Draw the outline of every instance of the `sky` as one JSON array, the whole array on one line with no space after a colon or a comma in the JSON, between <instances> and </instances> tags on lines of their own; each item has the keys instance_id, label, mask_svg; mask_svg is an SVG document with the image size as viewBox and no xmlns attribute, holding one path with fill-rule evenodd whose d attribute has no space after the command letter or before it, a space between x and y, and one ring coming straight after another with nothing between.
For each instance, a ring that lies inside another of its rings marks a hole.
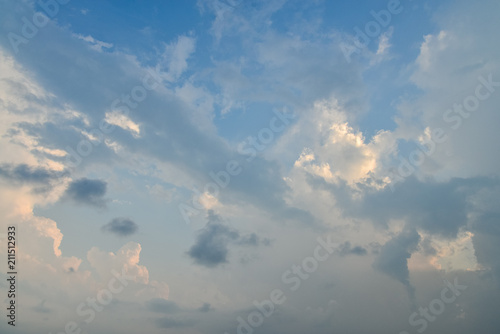
<instances>
[{"instance_id":1,"label":"sky","mask_svg":"<svg viewBox=\"0 0 500 334\"><path fill-rule=\"evenodd\" d=\"M395 333L493 333L499 326L500 254L500 131L500 45L498 41L500 2L493 0L351 0L194 0L176 1L0 0L0 267L1 333L212 334ZM15 250L15 274L10 274L8 252Z\"/></svg>"}]
</instances>

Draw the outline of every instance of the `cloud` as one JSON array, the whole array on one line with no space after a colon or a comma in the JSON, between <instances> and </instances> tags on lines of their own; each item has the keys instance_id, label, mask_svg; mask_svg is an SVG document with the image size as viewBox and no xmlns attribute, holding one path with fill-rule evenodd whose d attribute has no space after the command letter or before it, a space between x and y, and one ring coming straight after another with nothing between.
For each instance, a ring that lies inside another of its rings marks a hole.
<instances>
[{"instance_id":1,"label":"cloud","mask_svg":"<svg viewBox=\"0 0 500 334\"><path fill-rule=\"evenodd\" d=\"M96 247L90 249L87 254L87 259L91 265L95 269L97 273L103 280L112 277L112 270L116 270L118 272L124 272L133 277L134 282L139 282L143 284L149 284L149 271L145 266L139 265L140 255L142 248L140 244L133 242L129 242L121 247L116 253L103 251Z\"/></svg>"},{"instance_id":2,"label":"cloud","mask_svg":"<svg viewBox=\"0 0 500 334\"><path fill-rule=\"evenodd\" d=\"M31 166L27 164L4 164L6 163L0 165L0 177L8 182L16 185L23 184L33 185L32 192L38 194L46 193L52 190L55 182L69 173L52 170L39 166Z\"/></svg>"},{"instance_id":3,"label":"cloud","mask_svg":"<svg viewBox=\"0 0 500 334\"><path fill-rule=\"evenodd\" d=\"M74 201L74 202L102 208L106 206L106 201L104 198L107 188L107 184L105 181L94 179L80 178L82 179L75 180L71 182L66 190L65 195L68 198Z\"/></svg>"},{"instance_id":4,"label":"cloud","mask_svg":"<svg viewBox=\"0 0 500 334\"><path fill-rule=\"evenodd\" d=\"M409 229L404 231L383 245L377 258L373 265L374 268L401 282L407 289L409 297L413 307L416 307L415 293L414 288L410 283L409 277L408 260L411 256L413 252L417 250L418 245L420 241L420 236L416 230L417 229Z\"/></svg>"},{"instance_id":5,"label":"cloud","mask_svg":"<svg viewBox=\"0 0 500 334\"><path fill-rule=\"evenodd\" d=\"M108 49L113 47L113 43L108 43L101 41L97 40L91 36L90 35L86 36L84 36L80 34L73 35L77 38L89 43L90 46L97 51L102 52L104 48Z\"/></svg>"},{"instance_id":6,"label":"cloud","mask_svg":"<svg viewBox=\"0 0 500 334\"><path fill-rule=\"evenodd\" d=\"M175 42L167 45L166 44L164 52L162 55L162 60L161 65L167 69L167 73L165 76L166 80L171 81L178 80L182 73L186 71L188 67L188 59L195 50L196 42L194 38L186 36L179 36Z\"/></svg>"},{"instance_id":7,"label":"cloud","mask_svg":"<svg viewBox=\"0 0 500 334\"><path fill-rule=\"evenodd\" d=\"M476 193L482 188L489 188L498 184L498 179L481 177L468 179L456 178L447 181L439 182L431 180L421 181L414 177L409 177L395 187L393 192L389 186L379 189L369 186L365 183L359 183L351 187L344 182L328 183L324 180L310 175L307 180L312 186L328 190L334 195L337 205L342 211L346 217L356 217L370 220L379 226L387 226L388 222L395 219L403 219L411 226L444 238L455 238L461 228L467 225L469 209L468 198Z\"/></svg>"},{"instance_id":8,"label":"cloud","mask_svg":"<svg viewBox=\"0 0 500 334\"><path fill-rule=\"evenodd\" d=\"M239 233L235 230L216 222L219 220L211 217L205 228L202 229L197 236L196 243L189 249L188 254L198 264L208 267L214 267L220 264L227 262L228 251L228 246L231 241L239 240Z\"/></svg>"},{"instance_id":9,"label":"cloud","mask_svg":"<svg viewBox=\"0 0 500 334\"><path fill-rule=\"evenodd\" d=\"M470 214L471 218L469 228L473 235L472 239L474 247L474 254L478 262L482 267L491 269L497 281L498 286L500 286L500 263L498 260L498 255L500 252L500 210L498 206L500 199L500 185L490 189L484 189L473 196L470 202L475 206Z\"/></svg>"},{"instance_id":10,"label":"cloud","mask_svg":"<svg viewBox=\"0 0 500 334\"><path fill-rule=\"evenodd\" d=\"M0 176L14 182L27 183L40 183L44 184L58 178L61 174L57 171L49 170L42 167L36 166L30 166L26 164L20 164L16 165L10 164L0 164Z\"/></svg>"},{"instance_id":11,"label":"cloud","mask_svg":"<svg viewBox=\"0 0 500 334\"><path fill-rule=\"evenodd\" d=\"M189 70L189 56L196 50L194 38L182 36L166 46L164 55L149 67L139 63L136 58L113 49L108 52L99 52L88 47L88 43L78 38L63 28L48 24L44 29L53 46L48 49L43 38L32 39L25 49L37 52L24 52L21 59L12 59L12 66L31 69L27 76L38 86L43 87L48 97L44 102L45 115L35 122L25 120L13 123L10 133L22 135L26 142L37 143L36 148L49 148L54 152L63 152L56 156L45 151L38 153L52 161L70 167L76 163L80 169L96 165L121 163L125 166L131 164L130 155L139 155L149 163L167 165L171 172L162 174L162 180L184 189L193 190L193 179L197 185L214 181L208 176L208 171L223 170L229 160L240 160L246 177L236 177L220 195L220 202L250 202L263 209L291 219L298 219L308 223L312 216L288 206L281 195L288 190L277 163L258 157L250 164L218 134L213 122L214 115L213 94L203 87L204 82L193 82L194 78L185 75ZM147 91L147 97L139 102L129 101L130 107L123 100L147 75L151 80L152 67L156 70L155 79L159 84L156 90ZM130 111L126 118L115 119L123 128L116 126L112 132L104 134L99 131L99 124L116 109L125 110L125 105ZM196 94L186 94L186 87L201 87ZM203 105L203 112L196 110L200 98L210 102ZM1 40L4 49L7 55L11 47ZM119 102L116 108L111 108L114 101ZM63 84L69 81L76 83L72 85ZM43 67L37 66L40 62L45 63ZM82 153L82 147L90 152ZM117 84L116 77L121 78Z\"/></svg>"},{"instance_id":12,"label":"cloud","mask_svg":"<svg viewBox=\"0 0 500 334\"><path fill-rule=\"evenodd\" d=\"M358 246L352 247L350 242L346 241L345 243L340 246L339 254L342 256L352 255L356 255L361 256L367 255L367 251L364 247Z\"/></svg>"},{"instance_id":13,"label":"cloud","mask_svg":"<svg viewBox=\"0 0 500 334\"><path fill-rule=\"evenodd\" d=\"M257 246L261 244L268 245L270 241L266 239L262 240L254 233L242 237L238 231L230 227L223 225L219 216L214 213L210 209L208 216L208 222L204 228L199 231L194 245L189 249L187 253L197 264L211 268L228 262L229 248L231 244L242 246Z\"/></svg>"},{"instance_id":14,"label":"cloud","mask_svg":"<svg viewBox=\"0 0 500 334\"><path fill-rule=\"evenodd\" d=\"M126 218L115 218L112 220L103 226L102 226L101 230L105 232L109 232L115 234L119 236L128 236L134 234L138 229L138 225L130 219Z\"/></svg>"}]
</instances>

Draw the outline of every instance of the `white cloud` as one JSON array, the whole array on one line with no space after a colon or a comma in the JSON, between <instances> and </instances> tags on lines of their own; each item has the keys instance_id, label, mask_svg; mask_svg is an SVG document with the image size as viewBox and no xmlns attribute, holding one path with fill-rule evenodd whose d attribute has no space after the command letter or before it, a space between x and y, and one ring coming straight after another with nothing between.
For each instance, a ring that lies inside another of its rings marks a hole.
<instances>
[{"instance_id":1,"label":"white cloud","mask_svg":"<svg viewBox=\"0 0 500 334\"><path fill-rule=\"evenodd\" d=\"M165 45L165 49L162 55L162 61L161 66L166 69L165 80L171 82L175 82L185 72L188 67L188 59L192 54L195 50L196 43L196 39L192 37L184 36L179 36L176 42Z\"/></svg>"},{"instance_id":2,"label":"white cloud","mask_svg":"<svg viewBox=\"0 0 500 334\"><path fill-rule=\"evenodd\" d=\"M103 48L108 49L112 48L114 44L110 43L107 43L96 39L89 35L85 36L78 34L73 35L77 38L89 43L92 49L97 50L95 51L102 52ZM81 14L86 15L88 11L83 12L83 10Z\"/></svg>"}]
</instances>

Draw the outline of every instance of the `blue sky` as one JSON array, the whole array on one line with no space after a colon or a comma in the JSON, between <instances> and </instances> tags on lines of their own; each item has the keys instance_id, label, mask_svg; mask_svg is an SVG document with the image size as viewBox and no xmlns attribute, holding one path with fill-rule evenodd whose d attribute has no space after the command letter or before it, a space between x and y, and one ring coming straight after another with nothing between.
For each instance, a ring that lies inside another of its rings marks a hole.
<instances>
[{"instance_id":1,"label":"blue sky","mask_svg":"<svg viewBox=\"0 0 500 334\"><path fill-rule=\"evenodd\" d=\"M120 1L0 0L0 193L2 258L6 258L7 227L17 226L19 272L16 328L2 318L1 333L236 333L423 333L489 332L498 327L499 267L498 201L500 197L498 135L500 92L500 49L497 42L499 3L493 0L465 1L387 0L383 1L273 0ZM9 303L5 279L0 285L4 306Z\"/></svg>"}]
</instances>

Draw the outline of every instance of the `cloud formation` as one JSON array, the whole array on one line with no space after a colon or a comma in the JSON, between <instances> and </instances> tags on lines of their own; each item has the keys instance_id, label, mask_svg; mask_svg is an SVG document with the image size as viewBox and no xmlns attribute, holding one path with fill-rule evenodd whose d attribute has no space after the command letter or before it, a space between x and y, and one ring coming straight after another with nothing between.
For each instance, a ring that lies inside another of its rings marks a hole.
<instances>
[{"instance_id":1,"label":"cloud formation","mask_svg":"<svg viewBox=\"0 0 500 334\"><path fill-rule=\"evenodd\" d=\"M106 206L106 201L104 197L106 193L107 187L107 182L96 179L92 179L83 178L72 181L69 185L65 192L65 198L68 198L79 204L84 204L101 208Z\"/></svg>"},{"instance_id":2,"label":"cloud formation","mask_svg":"<svg viewBox=\"0 0 500 334\"><path fill-rule=\"evenodd\" d=\"M415 289L410 283L408 264L408 259L411 257L412 253L416 251L421 238L416 229L410 229L405 231L404 231L383 245L377 258L373 265L375 269L380 271L397 280L405 286L408 292L409 298L413 308L416 308Z\"/></svg>"},{"instance_id":3,"label":"cloud formation","mask_svg":"<svg viewBox=\"0 0 500 334\"><path fill-rule=\"evenodd\" d=\"M205 227L199 231L194 245L188 250L187 254L194 260L196 264L211 268L228 262L229 250L230 245L249 246L257 247L261 244L269 245L269 240L266 239L262 240L254 233L242 236L238 231L221 223L221 218L210 209L208 216L208 221Z\"/></svg>"},{"instance_id":4,"label":"cloud formation","mask_svg":"<svg viewBox=\"0 0 500 334\"><path fill-rule=\"evenodd\" d=\"M118 217L119 218L115 218L106 224L102 226L101 230L105 232L109 232L117 235L122 237L131 235L137 232L139 226L133 221L131 219Z\"/></svg>"}]
</instances>

